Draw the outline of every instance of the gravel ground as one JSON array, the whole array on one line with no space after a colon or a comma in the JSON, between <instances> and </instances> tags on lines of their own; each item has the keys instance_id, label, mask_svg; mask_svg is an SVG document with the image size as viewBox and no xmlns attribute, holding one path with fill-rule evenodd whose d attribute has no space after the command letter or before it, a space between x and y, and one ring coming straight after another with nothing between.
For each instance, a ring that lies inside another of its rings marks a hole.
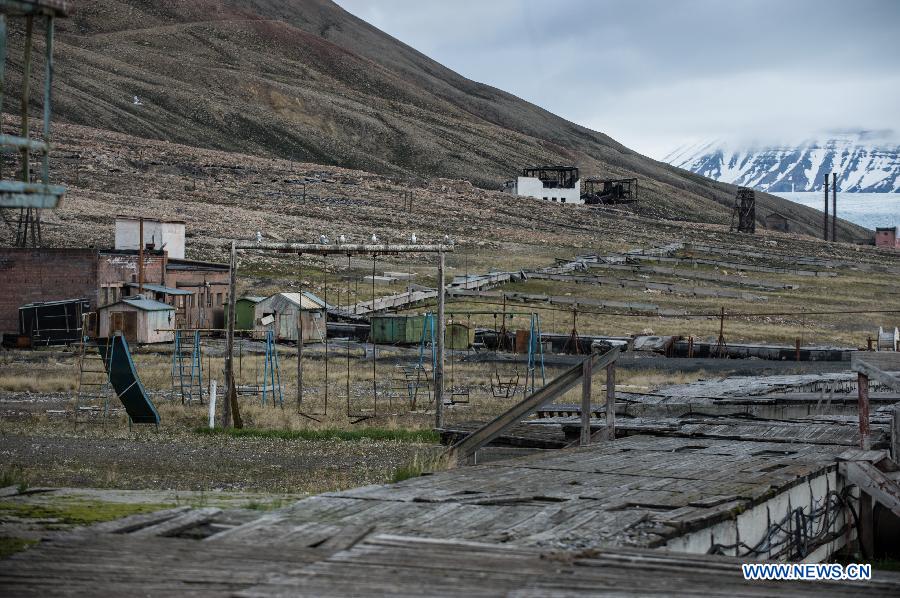
<instances>
[{"instance_id":1,"label":"gravel ground","mask_svg":"<svg viewBox=\"0 0 900 598\"><path fill-rule=\"evenodd\" d=\"M138 427L129 432L122 416L106 421L94 415L92 422L74 427L70 414L53 415L53 411L66 409L66 396L62 394L1 393L0 401L0 473L11 483L25 482L31 486L207 491L232 490L278 493L315 493L388 481L396 469L410 462L416 454L427 450L429 445L395 441L286 440L275 438L236 438L201 435L179 427L160 428Z\"/></svg>"}]
</instances>

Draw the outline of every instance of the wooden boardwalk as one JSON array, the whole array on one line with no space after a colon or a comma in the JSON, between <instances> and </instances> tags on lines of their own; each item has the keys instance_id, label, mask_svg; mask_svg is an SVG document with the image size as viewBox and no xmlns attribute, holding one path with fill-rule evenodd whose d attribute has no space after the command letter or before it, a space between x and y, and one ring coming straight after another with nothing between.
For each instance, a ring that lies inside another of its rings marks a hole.
<instances>
[{"instance_id":1,"label":"wooden boardwalk","mask_svg":"<svg viewBox=\"0 0 900 598\"><path fill-rule=\"evenodd\" d=\"M77 535L42 545L0 562L0 586L7 597L88 596L237 596L247 598L275 596L475 596L636 596L640 595L791 596L811 597L860 595L893 597L900 593L900 574L875 571L870 582L744 582L738 559L718 556L698 556L619 547L567 552L459 541L370 534L340 550L302 549L295 546L205 542L168 538L138 538L108 534L104 535Z\"/></svg>"},{"instance_id":2,"label":"wooden boardwalk","mask_svg":"<svg viewBox=\"0 0 900 598\"><path fill-rule=\"evenodd\" d=\"M596 548L607 545L657 547L688 531L728 519L780 491L836 468L836 457L847 447L701 439L634 436L614 442L561 451L548 451L524 457L432 474L385 486L373 486L315 496L230 531L214 536L209 541L284 541L294 529L322 523L343 528L372 528L380 532L425 537L571 549Z\"/></svg>"}]
</instances>

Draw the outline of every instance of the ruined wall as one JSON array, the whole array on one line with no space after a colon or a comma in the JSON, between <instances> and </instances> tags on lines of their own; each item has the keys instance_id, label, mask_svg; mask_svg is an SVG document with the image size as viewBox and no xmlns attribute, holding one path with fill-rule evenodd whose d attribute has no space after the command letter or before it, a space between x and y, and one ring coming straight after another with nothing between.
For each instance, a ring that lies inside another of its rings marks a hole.
<instances>
[{"instance_id":1,"label":"ruined wall","mask_svg":"<svg viewBox=\"0 0 900 598\"><path fill-rule=\"evenodd\" d=\"M0 248L0 333L18 333L18 308L27 303L79 298L87 298L91 303L91 308L95 310L97 303L98 252L94 249L34 249Z\"/></svg>"},{"instance_id":2,"label":"ruined wall","mask_svg":"<svg viewBox=\"0 0 900 598\"><path fill-rule=\"evenodd\" d=\"M208 327L219 328L224 326L224 307L227 301L229 273L226 266L215 266L205 267L199 262L182 262L178 264L171 264L166 273L166 286L189 291L194 294L183 299L183 305L179 305L179 324L188 327Z\"/></svg>"}]
</instances>

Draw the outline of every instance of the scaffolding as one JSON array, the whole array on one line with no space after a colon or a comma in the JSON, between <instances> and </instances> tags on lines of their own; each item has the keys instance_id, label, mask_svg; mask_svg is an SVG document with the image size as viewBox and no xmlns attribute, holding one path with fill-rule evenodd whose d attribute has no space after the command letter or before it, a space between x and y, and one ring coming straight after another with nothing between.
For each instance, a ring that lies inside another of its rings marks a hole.
<instances>
[{"instance_id":1,"label":"scaffolding","mask_svg":"<svg viewBox=\"0 0 900 598\"><path fill-rule=\"evenodd\" d=\"M63 186L49 184L50 129L52 105L54 26L55 18L67 16L70 3L64 0L34 0L28 1L0 0L0 113L3 113L3 93L8 87L5 68L9 40L7 26L7 17L23 17L25 22L19 108L19 127L17 135L8 135L0 131L0 151L19 155L16 174L9 178L0 170L0 216L9 229L15 232L15 247L38 247L42 246L40 210L58 207L66 191ZM29 127L29 115L30 85L32 77L32 52L35 20L44 21L45 43L43 92L43 125L41 138L31 139ZM31 164L32 153L41 156L40 182L32 181ZM8 215L6 210L18 210L18 217Z\"/></svg>"}]
</instances>

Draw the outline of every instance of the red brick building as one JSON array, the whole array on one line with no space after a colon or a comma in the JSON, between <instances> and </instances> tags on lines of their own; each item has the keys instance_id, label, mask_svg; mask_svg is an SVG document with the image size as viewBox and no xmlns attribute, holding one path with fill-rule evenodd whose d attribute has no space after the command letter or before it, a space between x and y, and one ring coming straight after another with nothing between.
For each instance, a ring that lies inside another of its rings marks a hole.
<instances>
[{"instance_id":1,"label":"red brick building","mask_svg":"<svg viewBox=\"0 0 900 598\"><path fill-rule=\"evenodd\" d=\"M24 304L66 299L87 298L93 310L139 293L139 256L136 250L66 249L47 248L34 249L0 248L0 334L14 334L18 332L18 308ZM143 274L145 296L174 305L176 309L176 322L184 327L218 327L223 320L223 306L227 301L228 265L169 259L165 251L145 251Z\"/></svg>"},{"instance_id":2,"label":"red brick building","mask_svg":"<svg viewBox=\"0 0 900 598\"><path fill-rule=\"evenodd\" d=\"M876 246L900 249L900 240L897 235L897 227L892 227L876 228L875 237L875 242Z\"/></svg>"}]
</instances>

